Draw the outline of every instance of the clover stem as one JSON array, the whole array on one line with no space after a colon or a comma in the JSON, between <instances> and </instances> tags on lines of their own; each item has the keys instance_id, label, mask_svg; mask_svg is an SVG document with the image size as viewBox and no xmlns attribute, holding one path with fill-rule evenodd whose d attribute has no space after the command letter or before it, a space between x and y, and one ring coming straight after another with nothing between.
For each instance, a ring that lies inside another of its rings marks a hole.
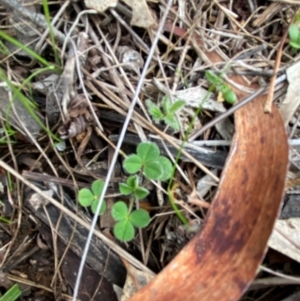
<instances>
[{"instance_id":1,"label":"clover stem","mask_svg":"<svg viewBox=\"0 0 300 301\"><path fill-rule=\"evenodd\" d=\"M134 195L131 195L129 205L128 212L128 216L129 216L132 210L134 203L135 200Z\"/></svg>"}]
</instances>

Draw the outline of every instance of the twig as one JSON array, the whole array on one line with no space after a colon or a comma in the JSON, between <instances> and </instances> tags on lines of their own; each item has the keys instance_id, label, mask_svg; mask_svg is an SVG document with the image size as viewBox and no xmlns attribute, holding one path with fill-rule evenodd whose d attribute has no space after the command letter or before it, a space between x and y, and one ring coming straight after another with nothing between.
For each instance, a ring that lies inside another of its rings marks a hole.
<instances>
[{"instance_id":1,"label":"twig","mask_svg":"<svg viewBox=\"0 0 300 301\"><path fill-rule=\"evenodd\" d=\"M287 35L288 31L288 27L282 36L281 40L277 53L274 69L274 74L272 78L271 79L268 94L264 109L265 113L271 113L272 109L272 105L274 92L275 88L275 84L278 71L281 61L283 45L284 45Z\"/></svg>"}]
</instances>

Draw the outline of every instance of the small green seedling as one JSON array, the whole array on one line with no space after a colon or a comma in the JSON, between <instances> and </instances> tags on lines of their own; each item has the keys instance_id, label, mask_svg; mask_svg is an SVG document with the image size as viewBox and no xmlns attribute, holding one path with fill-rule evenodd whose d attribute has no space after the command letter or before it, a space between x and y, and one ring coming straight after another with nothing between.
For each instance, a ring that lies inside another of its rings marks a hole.
<instances>
[{"instance_id":1,"label":"small green seedling","mask_svg":"<svg viewBox=\"0 0 300 301\"><path fill-rule=\"evenodd\" d=\"M119 240L124 241L129 241L133 239L135 232L134 227L139 228L143 228L149 225L150 219L148 212L142 209L139 209L132 211L132 208L135 200L140 200L145 198L149 193L147 189L139 186L140 179L138 175L134 175L129 177L125 183L120 183L119 188L120 192L125 195L131 195L129 208L125 202L119 201L113 206L112 211L112 216L117 222L114 228L114 234Z\"/></svg>"},{"instance_id":2,"label":"small green seedling","mask_svg":"<svg viewBox=\"0 0 300 301\"><path fill-rule=\"evenodd\" d=\"M295 49L300 49L300 31L297 25L294 23L295 24L291 24L289 28L290 46L294 48Z\"/></svg>"},{"instance_id":3,"label":"small green seedling","mask_svg":"<svg viewBox=\"0 0 300 301\"><path fill-rule=\"evenodd\" d=\"M81 206L86 207L90 207L93 213L94 213L95 215L98 204L100 196L103 190L104 184L105 183L101 180L97 180L92 183L91 190L86 188L81 189L79 192L78 196L78 200ZM98 213L99 215L103 214L106 209L106 203L104 200L103 202L99 212Z\"/></svg>"},{"instance_id":4,"label":"small green seedling","mask_svg":"<svg viewBox=\"0 0 300 301\"><path fill-rule=\"evenodd\" d=\"M141 228L148 226L150 219L148 212L142 209L138 209L131 212L126 203L122 201L117 201L119 202L115 203L112 209L112 216L117 222L114 228L114 234L119 240L124 241L129 241L133 239L135 232L134 227Z\"/></svg>"},{"instance_id":5,"label":"small green seedling","mask_svg":"<svg viewBox=\"0 0 300 301\"><path fill-rule=\"evenodd\" d=\"M158 123L161 121L165 122L165 124L176 130L180 129L180 124L176 117L176 113L177 113L182 109L185 104L185 101L181 100L177 100L172 104L170 99L168 96L164 96L161 106L162 106L162 110L158 105L154 104L150 99L146 100L146 105L148 109L150 114L156 123Z\"/></svg>"},{"instance_id":6,"label":"small green seedling","mask_svg":"<svg viewBox=\"0 0 300 301\"><path fill-rule=\"evenodd\" d=\"M159 180L164 181L169 179L172 174L172 165L169 159L160 155L160 151L158 147L155 143L147 142L143 142L138 145L136 154L129 155L124 161L123 164L125 171L132 175L127 178L126 183L119 183L119 189L120 193L129 197L129 205L122 201L118 201L113 205L111 213L116 223L113 230L115 237L121 241L126 242L131 241L134 237L136 228L140 229L146 227L150 222L150 217L148 212L142 209L133 210L134 203L145 198L149 194L148 190L140 185L142 175L148 180ZM104 182L100 180L96 180L92 184L91 190L86 188L80 189L78 196L78 200L81 206L86 207L90 207L93 213L95 213L99 200L99 198L103 190ZM103 214L106 208L106 203L103 202L99 215Z\"/></svg>"},{"instance_id":7,"label":"small green seedling","mask_svg":"<svg viewBox=\"0 0 300 301\"><path fill-rule=\"evenodd\" d=\"M221 92L225 101L230 104L234 104L237 100L236 94L234 92L229 86L225 84L223 79L219 76L210 71L206 71L205 74L206 77L209 82L212 86L212 90L215 89L220 92Z\"/></svg>"},{"instance_id":8,"label":"small green seedling","mask_svg":"<svg viewBox=\"0 0 300 301\"><path fill-rule=\"evenodd\" d=\"M136 175L134 175L129 177L128 178L126 182L127 183L121 183L119 184L119 188L120 192L124 195L128 195L133 194L135 198L140 199L144 199L149 193L149 191L145 188L139 186L139 177Z\"/></svg>"}]
</instances>

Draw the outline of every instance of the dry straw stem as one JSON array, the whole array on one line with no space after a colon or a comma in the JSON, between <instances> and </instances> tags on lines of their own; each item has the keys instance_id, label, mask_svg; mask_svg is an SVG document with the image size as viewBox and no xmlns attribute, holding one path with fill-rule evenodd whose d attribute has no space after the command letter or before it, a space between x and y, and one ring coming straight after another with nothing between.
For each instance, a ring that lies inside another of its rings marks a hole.
<instances>
[{"instance_id":1,"label":"dry straw stem","mask_svg":"<svg viewBox=\"0 0 300 301\"><path fill-rule=\"evenodd\" d=\"M271 111L274 93L275 87L275 83L278 70L280 66L282 54L282 50L287 37L288 32L288 28L287 28L284 33L284 34L281 39L279 47L277 52L276 61L275 59L274 73L273 77L271 79L269 90L267 98L264 109L266 113L270 113ZM293 18L294 19L295 18L295 14Z\"/></svg>"}]
</instances>

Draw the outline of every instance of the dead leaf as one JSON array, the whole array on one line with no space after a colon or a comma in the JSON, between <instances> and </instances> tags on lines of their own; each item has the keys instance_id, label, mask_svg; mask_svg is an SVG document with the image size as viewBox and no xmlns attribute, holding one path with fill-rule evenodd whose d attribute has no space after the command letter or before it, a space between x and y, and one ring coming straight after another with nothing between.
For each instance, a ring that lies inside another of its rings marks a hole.
<instances>
[{"instance_id":1,"label":"dead leaf","mask_svg":"<svg viewBox=\"0 0 300 301\"><path fill-rule=\"evenodd\" d=\"M148 8L147 4L145 0L123 0L128 6L132 8L132 18L130 24L134 26L145 28L148 28L156 23L152 16ZM85 0L85 4L87 8L95 9L97 11L102 13L103 12L109 8L117 7L116 6L119 0Z\"/></svg>"},{"instance_id":2,"label":"dead leaf","mask_svg":"<svg viewBox=\"0 0 300 301\"><path fill-rule=\"evenodd\" d=\"M236 131L229 155L222 175L218 191L209 209L203 227L193 240L189 242L168 266L145 287L132 297L129 301L162 301L166 300L179 301L185 300L194 301L198 300L205 301L231 301L238 300L255 277L257 269L263 257L268 240L278 213L284 189L288 163L288 144L284 125L277 107L273 106L271 114L264 114L263 109L266 97L263 95L240 109L235 114L235 121ZM165 30L171 31L182 38L186 33L184 29L165 26ZM220 62L221 58L215 52L205 53L212 63ZM235 76L230 79L240 84L246 84L242 78ZM232 87L240 100L244 96L244 92L238 91ZM202 45L200 38L195 35L194 37L198 45ZM251 88L257 88L254 84Z\"/></svg>"},{"instance_id":3,"label":"dead leaf","mask_svg":"<svg viewBox=\"0 0 300 301\"><path fill-rule=\"evenodd\" d=\"M185 101L187 106L190 106L194 108L198 108L201 105L204 109L209 110L215 112L221 112L221 113L226 111L223 104L218 102L210 97L212 96L211 92L208 98L207 95L208 91L200 86L196 87L188 88L184 90L176 91L174 94L174 98L177 99L183 100ZM203 100L205 97L206 101L204 103Z\"/></svg>"},{"instance_id":4,"label":"dead leaf","mask_svg":"<svg viewBox=\"0 0 300 301\"><path fill-rule=\"evenodd\" d=\"M300 88L299 84L300 76L300 61L297 62L287 69L287 78L289 82L289 84L286 96L280 108L280 111L285 124L286 125L288 124L294 115L299 106L300 102Z\"/></svg>"},{"instance_id":5,"label":"dead leaf","mask_svg":"<svg viewBox=\"0 0 300 301\"><path fill-rule=\"evenodd\" d=\"M71 101L67 109L68 113L65 123L59 127L58 132L62 139L72 138L85 132L93 120L92 114L90 112L89 106L84 94L79 94Z\"/></svg>"},{"instance_id":6,"label":"dead leaf","mask_svg":"<svg viewBox=\"0 0 300 301\"><path fill-rule=\"evenodd\" d=\"M119 61L120 63L125 64L124 69L126 69L130 71L134 71L136 74L140 76L140 69L143 68L144 62L143 58L142 57L139 52L128 46L119 46L117 50Z\"/></svg>"},{"instance_id":7,"label":"dead leaf","mask_svg":"<svg viewBox=\"0 0 300 301\"><path fill-rule=\"evenodd\" d=\"M147 4L145 0L121 0L125 3L132 8L132 13L133 15L130 23L131 25L145 28L149 28L151 26L155 24L154 20L148 8Z\"/></svg>"},{"instance_id":8,"label":"dead leaf","mask_svg":"<svg viewBox=\"0 0 300 301\"><path fill-rule=\"evenodd\" d=\"M95 9L95 10L99 12L103 12L109 8L117 7L116 6L119 0L85 0L85 4L87 8Z\"/></svg>"},{"instance_id":9,"label":"dead leaf","mask_svg":"<svg viewBox=\"0 0 300 301\"><path fill-rule=\"evenodd\" d=\"M293 218L285 220L277 220L274 229L270 238L268 242L268 246L277 251L291 258L300 263L300 218Z\"/></svg>"}]
</instances>

